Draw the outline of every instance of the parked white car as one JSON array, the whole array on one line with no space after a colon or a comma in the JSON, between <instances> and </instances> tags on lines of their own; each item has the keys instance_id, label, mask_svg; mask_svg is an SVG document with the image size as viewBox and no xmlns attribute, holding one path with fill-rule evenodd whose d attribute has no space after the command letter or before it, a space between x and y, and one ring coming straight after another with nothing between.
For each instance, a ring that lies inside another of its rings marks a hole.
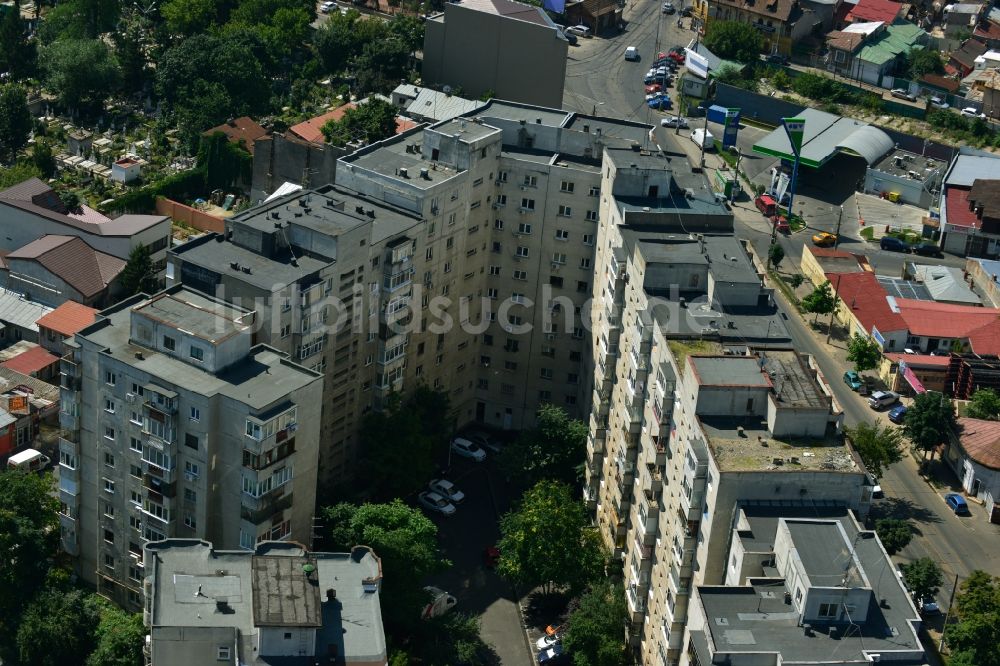
<instances>
[{"instance_id":1,"label":"parked white car","mask_svg":"<svg viewBox=\"0 0 1000 666\"><path fill-rule=\"evenodd\" d=\"M454 504L458 504L464 501L465 497L464 493L457 489L455 485L449 481L444 479L433 479L428 485L429 489L432 493L436 493Z\"/></svg>"},{"instance_id":2,"label":"parked white car","mask_svg":"<svg viewBox=\"0 0 1000 666\"><path fill-rule=\"evenodd\" d=\"M478 462L484 461L486 457L486 452L476 444L470 441L460 437L456 437L451 444L451 450L459 456L470 458Z\"/></svg>"},{"instance_id":3,"label":"parked white car","mask_svg":"<svg viewBox=\"0 0 1000 666\"><path fill-rule=\"evenodd\" d=\"M938 96L934 96L929 99L930 105L940 110L945 110L951 108L942 97Z\"/></svg>"},{"instance_id":4,"label":"parked white car","mask_svg":"<svg viewBox=\"0 0 1000 666\"><path fill-rule=\"evenodd\" d=\"M328 0L321 4L320 8L321 12L325 14L329 13L336 7L336 3Z\"/></svg>"},{"instance_id":5,"label":"parked white car","mask_svg":"<svg viewBox=\"0 0 1000 666\"><path fill-rule=\"evenodd\" d=\"M456 508L444 497L434 492L426 491L418 494L418 502L424 507L429 510L446 516L450 516L456 514Z\"/></svg>"},{"instance_id":6,"label":"parked white car","mask_svg":"<svg viewBox=\"0 0 1000 666\"><path fill-rule=\"evenodd\" d=\"M430 594L432 600L424 608L422 616L425 620L443 615L448 612L458 604L456 598L445 591L433 586L427 586L423 589Z\"/></svg>"},{"instance_id":7,"label":"parked white car","mask_svg":"<svg viewBox=\"0 0 1000 666\"><path fill-rule=\"evenodd\" d=\"M570 34L576 35L582 37L591 37L591 31L589 27L585 25L581 24L579 25L573 26L566 28L564 32Z\"/></svg>"},{"instance_id":8,"label":"parked white car","mask_svg":"<svg viewBox=\"0 0 1000 666\"><path fill-rule=\"evenodd\" d=\"M630 61L639 61L640 57L638 50L635 46L629 46L625 48L624 56L625 60Z\"/></svg>"},{"instance_id":9,"label":"parked white car","mask_svg":"<svg viewBox=\"0 0 1000 666\"><path fill-rule=\"evenodd\" d=\"M981 113L974 107L964 107L960 112L961 115L966 117L977 118L985 119L987 117L985 113Z\"/></svg>"}]
</instances>

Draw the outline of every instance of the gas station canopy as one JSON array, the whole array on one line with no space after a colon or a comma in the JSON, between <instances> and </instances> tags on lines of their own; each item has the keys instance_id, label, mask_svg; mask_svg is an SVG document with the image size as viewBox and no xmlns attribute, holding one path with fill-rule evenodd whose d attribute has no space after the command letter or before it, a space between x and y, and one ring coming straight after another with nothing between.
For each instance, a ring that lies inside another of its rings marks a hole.
<instances>
[{"instance_id":1,"label":"gas station canopy","mask_svg":"<svg viewBox=\"0 0 1000 666\"><path fill-rule=\"evenodd\" d=\"M870 166L894 148L894 142L885 132L864 122L839 116L807 107L796 116L805 120L800 164L818 169L839 152L843 151L863 157ZM752 147L754 152L790 161L795 159L786 131L780 126Z\"/></svg>"}]
</instances>

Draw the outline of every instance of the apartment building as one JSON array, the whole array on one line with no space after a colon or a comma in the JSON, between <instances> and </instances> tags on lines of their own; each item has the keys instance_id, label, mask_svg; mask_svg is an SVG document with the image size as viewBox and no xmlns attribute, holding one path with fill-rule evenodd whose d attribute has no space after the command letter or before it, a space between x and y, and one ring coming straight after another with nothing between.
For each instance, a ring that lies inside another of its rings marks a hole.
<instances>
[{"instance_id":1,"label":"apartment building","mask_svg":"<svg viewBox=\"0 0 1000 666\"><path fill-rule=\"evenodd\" d=\"M380 608L381 561L367 546L356 546L348 553L310 552L300 544L268 541L250 550L218 550L209 542L192 539L170 539L145 545L146 566L144 621L150 632L145 653L149 666L182 666L223 663L253 666L332 663L347 666L385 666L387 653Z\"/></svg>"},{"instance_id":2,"label":"apartment building","mask_svg":"<svg viewBox=\"0 0 1000 666\"><path fill-rule=\"evenodd\" d=\"M686 161L649 149L649 126L494 100L471 114L405 133L340 158L336 184L281 197L228 220L226 233L193 241L172 250L167 278L234 303L251 301L260 318L256 337L326 374L322 424L321 480L335 482L354 471L358 455L357 430L364 412L379 407L388 390L404 391L420 383L448 391L460 425L474 421L505 429L529 426L540 403L558 404L580 418L589 413L589 308L595 272L593 261L601 208L602 170L609 150L632 163L643 159L649 172L690 171ZM703 211L732 219L700 174L689 174L689 191L706 201ZM685 220L693 215L683 189L670 190L665 181L661 196L678 196L687 203L674 212ZM304 333L300 303L321 309Z\"/></svg>"},{"instance_id":3,"label":"apartment building","mask_svg":"<svg viewBox=\"0 0 1000 666\"><path fill-rule=\"evenodd\" d=\"M768 290L741 243L726 230L731 221L705 213L697 222L681 223L670 206L700 207L701 199L684 194L657 207L638 193L615 188L628 181L619 174L614 185L604 185L614 200L604 210L596 257L598 281L593 312L594 389L584 495L606 542L623 561L633 644L642 663L675 664L681 659L689 598L694 586L722 584L735 508L742 502L765 501L842 507L865 514L870 502L870 488L862 466L839 435L843 415L827 383L811 359L791 350L790 336ZM649 175L631 180L634 187L663 187Z\"/></svg>"},{"instance_id":4,"label":"apartment building","mask_svg":"<svg viewBox=\"0 0 1000 666\"><path fill-rule=\"evenodd\" d=\"M61 361L59 468L60 519L63 549L78 557L79 574L103 595L131 609L141 608L144 543L174 537L207 538L227 549L253 549L258 541L291 539L310 544L316 484L322 375L301 367L273 347L251 342L256 313L177 285L154 296L136 295L99 314L96 321L65 342L67 353Z\"/></svg>"},{"instance_id":5,"label":"apartment building","mask_svg":"<svg viewBox=\"0 0 1000 666\"><path fill-rule=\"evenodd\" d=\"M729 561L724 582L695 586L690 605L687 648L679 662L685 666L725 663L735 666L751 666L763 663L818 663L841 665L886 662L916 666L927 663L918 635L921 619L891 560L873 531L864 530L847 509L804 504L782 506L767 502L740 505L728 538Z\"/></svg>"}]
</instances>

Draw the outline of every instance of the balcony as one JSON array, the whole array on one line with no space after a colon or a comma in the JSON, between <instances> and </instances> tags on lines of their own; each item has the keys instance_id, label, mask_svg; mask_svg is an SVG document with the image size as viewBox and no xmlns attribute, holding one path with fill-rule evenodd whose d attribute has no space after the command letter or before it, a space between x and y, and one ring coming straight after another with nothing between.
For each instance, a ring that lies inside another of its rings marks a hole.
<instances>
[{"instance_id":1,"label":"balcony","mask_svg":"<svg viewBox=\"0 0 1000 666\"><path fill-rule=\"evenodd\" d=\"M172 482L167 482L160 478L150 474L144 474L143 479L143 486L152 493L154 493L164 498L172 499L176 494L176 483Z\"/></svg>"},{"instance_id":2,"label":"balcony","mask_svg":"<svg viewBox=\"0 0 1000 666\"><path fill-rule=\"evenodd\" d=\"M241 518L253 524L258 525L270 520L275 514L290 508L293 503L293 496L291 492L284 495L280 494L281 488L260 498L253 498L247 495L242 495Z\"/></svg>"},{"instance_id":3,"label":"balcony","mask_svg":"<svg viewBox=\"0 0 1000 666\"><path fill-rule=\"evenodd\" d=\"M75 414L70 413L60 410L59 415L59 423L61 428L71 431L77 431L79 428L79 417Z\"/></svg>"},{"instance_id":4,"label":"balcony","mask_svg":"<svg viewBox=\"0 0 1000 666\"><path fill-rule=\"evenodd\" d=\"M641 488L647 497L656 497L662 492L663 482L661 468L652 463L647 463L642 474L642 479Z\"/></svg>"},{"instance_id":5,"label":"balcony","mask_svg":"<svg viewBox=\"0 0 1000 666\"><path fill-rule=\"evenodd\" d=\"M177 403L176 394L165 389L158 389L146 387L146 397L145 405L150 409L155 410L163 414L174 415L177 411Z\"/></svg>"},{"instance_id":6,"label":"balcony","mask_svg":"<svg viewBox=\"0 0 1000 666\"><path fill-rule=\"evenodd\" d=\"M632 623L642 622L647 610L647 600L646 595L630 586L626 593Z\"/></svg>"},{"instance_id":7,"label":"balcony","mask_svg":"<svg viewBox=\"0 0 1000 666\"><path fill-rule=\"evenodd\" d=\"M77 475L72 477L68 474L63 474L69 469L60 467L59 482L58 487L62 500L68 504L75 504L79 489L79 483ZM71 472L75 474L75 470Z\"/></svg>"}]
</instances>

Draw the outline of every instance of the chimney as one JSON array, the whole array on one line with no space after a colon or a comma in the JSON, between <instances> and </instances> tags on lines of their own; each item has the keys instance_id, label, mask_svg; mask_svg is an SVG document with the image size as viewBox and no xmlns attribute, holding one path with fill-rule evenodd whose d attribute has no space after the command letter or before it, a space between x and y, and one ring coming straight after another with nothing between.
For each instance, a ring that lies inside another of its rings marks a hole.
<instances>
[{"instance_id":1,"label":"chimney","mask_svg":"<svg viewBox=\"0 0 1000 666\"><path fill-rule=\"evenodd\" d=\"M425 180L430 180L429 171L427 168L421 168L420 171L420 177Z\"/></svg>"},{"instance_id":2,"label":"chimney","mask_svg":"<svg viewBox=\"0 0 1000 666\"><path fill-rule=\"evenodd\" d=\"M327 601L333 602L336 598L336 590L333 588L327 588L326 593Z\"/></svg>"},{"instance_id":3,"label":"chimney","mask_svg":"<svg viewBox=\"0 0 1000 666\"><path fill-rule=\"evenodd\" d=\"M408 179L408 172L407 168L401 168L403 167L399 168L399 176L404 179Z\"/></svg>"}]
</instances>

